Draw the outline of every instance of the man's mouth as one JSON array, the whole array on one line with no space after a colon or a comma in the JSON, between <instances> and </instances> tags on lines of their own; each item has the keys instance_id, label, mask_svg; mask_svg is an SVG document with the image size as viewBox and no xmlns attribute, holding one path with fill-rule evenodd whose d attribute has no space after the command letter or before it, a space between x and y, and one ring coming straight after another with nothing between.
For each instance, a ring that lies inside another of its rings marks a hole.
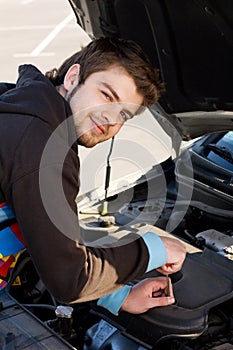
<instances>
[{"instance_id":1,"label":"man's mouth","mask_svg":"<svg viewBox=\"0 0 233 350\"><path fill-rule=\"evenodd\" d=\"M99 134L105 134L106 132L106 130L104 126L100 124L99 123L99 122L95 120L91 115L90 118L94 126L95 131Z\"/></svg>"}]
</instances>

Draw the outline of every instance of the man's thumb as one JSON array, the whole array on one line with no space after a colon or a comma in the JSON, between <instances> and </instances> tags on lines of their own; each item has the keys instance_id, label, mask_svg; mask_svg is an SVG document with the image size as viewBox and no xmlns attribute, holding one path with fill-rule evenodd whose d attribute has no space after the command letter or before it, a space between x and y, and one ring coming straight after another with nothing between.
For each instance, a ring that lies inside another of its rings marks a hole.
<instances>
[{"instance_id":1,"label":"man's thumb","mask_svg":"<svg viewBox=\"0 0 233 350\"><path fill-rule=\"evenodd\" d=\"M171 297L159 297L157 298L151 298L151 304L152 304L154 305L150 307L152 307L165 306L170 305L174 303L175 303L175 298Z\"/></svg>"}]
</instances>

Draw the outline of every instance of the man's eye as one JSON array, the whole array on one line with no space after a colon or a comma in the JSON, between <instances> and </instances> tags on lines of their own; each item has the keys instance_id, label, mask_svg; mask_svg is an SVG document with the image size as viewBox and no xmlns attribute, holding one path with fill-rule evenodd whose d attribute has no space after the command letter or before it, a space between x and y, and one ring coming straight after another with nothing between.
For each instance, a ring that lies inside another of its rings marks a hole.
<instances>
[{"instance_id":1,"label":"man's eye","mask_svg":"<svg viewBox=\"0 0 233 350\"><path fill-rule=\"evenodd\" d=\"M107 100L112 101L112 97L107 93L103 91L102 92L102 93Z\"/></svg>"},{"instance_id":2,"label":"man's eye","mask_svg":"<svg viewBox=\"0 0 233 350\"><path fill-rule=\"evenodd\" d=\"M123 122L126 122L128 119L127 115L124 111L120 111L120 115L123 120Z\"/></svg>"}]
</instances>

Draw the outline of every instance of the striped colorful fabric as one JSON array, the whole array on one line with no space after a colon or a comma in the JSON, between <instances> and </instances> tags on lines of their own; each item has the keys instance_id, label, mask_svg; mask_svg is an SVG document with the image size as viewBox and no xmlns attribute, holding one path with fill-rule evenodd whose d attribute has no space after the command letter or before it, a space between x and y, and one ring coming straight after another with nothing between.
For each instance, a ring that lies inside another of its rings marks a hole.
<instances>
[{"instance_id":1,"label":"striped colorful fabric","mask_svg":"<svg viewBox=\"0 0 233 350\"><path fill-rule=\"evenodd\" d=\"M24 241L18 225L14 217L13 213L9 207L6 202L0 204L0 223L1 227L0 234L0 290L6 287L11 272L15 265L20 252L24 250L25 246L25 242Z\"/></svg>"},{"instance_id":2,"label":"striped colorful fabric","mask_svg":"<svg viewBox=\"0 0 233 350\"><path fill-rule=\"evenodd\" d=\"M15 218L14 217L14 216L11 210L8 206L6 202L4 202L0 204L0 222L3 222L9 219Z\"/></svg>"},{"instance_id":3,"label":"striped colorful fabric","mask_svg":"<svg viewBox=\"0 0 233 350\"><path fill-rule=\"evenodd\" d=\"M21 251L15 255L11 255L7 257L1 257L0 260L0 269L2 269L4 273L5 271L7 276L9 276L13 271L16 263L22 251ZM8 281L4 279L0 279L0 291L8 285Z\"/></svg>"}]
</instances>

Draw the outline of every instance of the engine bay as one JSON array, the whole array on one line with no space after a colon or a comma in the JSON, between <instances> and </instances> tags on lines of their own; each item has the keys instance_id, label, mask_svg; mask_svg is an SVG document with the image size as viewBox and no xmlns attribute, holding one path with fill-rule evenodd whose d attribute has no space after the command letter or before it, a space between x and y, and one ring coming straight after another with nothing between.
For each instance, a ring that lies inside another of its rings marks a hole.
<instances>
[{"instance_id":1,"label":"engine bay","mask_svg":"<svg viewBox=\"0 0 233 350\"><path fill-rule=\"evenodd\" d=\"M0 317L2 340L9 332L9 344L4 344L2 349L10 349L11 344L17 344L17 349L41 349L60 349L67 348L88 350L95 349L134 349L141 350L145 349L168 350L205 350L209 349L220 350L233 349L233 291L232 254L233 238L229 230L221 232L214 228L199 232L194 234L182 229L184 221L188 222L190 210L172 235L181 240L186 244L188 254L181 271L171 276L176 301L174 305L152 309L144 314L134 315L122 311L117 317L101 307L96 305L95 301L88 303L68 305L59 305L40 280L26 251L22 254L12 277L12 282L5 294L6 298L1 305ZM109 213L113 214L116 209L115 215L102 216L99 214L103 206L103 202L89 208L82 208L80 216L81 235L83 240L88 244L105 244L117 242L118 238L132 231L141 234L148 231L152 231L160 235L171 235L161 227L155 226L150 223L139 223L147 217L151 217L151 210L156 213L156 205L147 207L140 220L136 220L138 213L142 212L143 201L138 201L138 195L144 193L141 184L135 192L136 201L132 200L128 207L121 199L128 195L122 192L118 202L115 198L110 198L108 204ZM166 223L171 206L171 197L160 214L156 224L162 226ZM158 272L154 270L141 277L144 278L158 276ZM28 325L34 323L33 332L29 331ZM15 317L20 315L22 321L15 321ZM44 329L45 330L37 335L36 329ZM41 335L45 333L46 343ZM26 322L26 318L34 318ZM179 230L181 237L176 234ZM57 341L63 344L58 346ZM50 342L47 346L48 337Z\"/></svg>"}]
</instances>

